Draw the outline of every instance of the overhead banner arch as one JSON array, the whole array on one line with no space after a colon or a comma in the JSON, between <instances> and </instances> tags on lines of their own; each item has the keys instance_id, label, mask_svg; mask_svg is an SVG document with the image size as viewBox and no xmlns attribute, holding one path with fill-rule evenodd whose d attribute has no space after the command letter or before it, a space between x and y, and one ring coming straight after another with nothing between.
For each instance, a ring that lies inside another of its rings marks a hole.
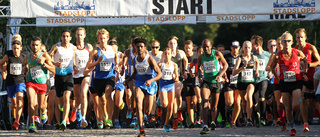
<instances>
[{"instance_id":1,"label":"overhead banner arch","mask_svg":"<svg viewBox=\"0 0 320 137\"><path fill-rule=\"evenodd\" d=\"M11 17L24 18L37 18L41 17L45 18L60 17L64 18L69 17L133 17L164 16L180 15L189 16L215 16L238 15L257 15L300 14L320 14L320 0L10 0L11 12Z\"/></svg>"}]
</instances>

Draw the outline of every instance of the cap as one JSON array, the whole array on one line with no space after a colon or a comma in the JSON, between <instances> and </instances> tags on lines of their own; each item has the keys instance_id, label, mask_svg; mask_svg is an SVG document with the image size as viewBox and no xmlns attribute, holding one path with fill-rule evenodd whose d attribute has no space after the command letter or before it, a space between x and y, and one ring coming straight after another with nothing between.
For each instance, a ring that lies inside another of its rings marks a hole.
<instances>
[{"instance_id":1,"label":"cap","mask_svg":"<svg viewBox=\"0 0 320 137\"><path fill-rule=\"evenodd\" d=\"M232 47L239 47L240 45L238 41L233 41L232 43Z\"/></svg>"}]
</instances>

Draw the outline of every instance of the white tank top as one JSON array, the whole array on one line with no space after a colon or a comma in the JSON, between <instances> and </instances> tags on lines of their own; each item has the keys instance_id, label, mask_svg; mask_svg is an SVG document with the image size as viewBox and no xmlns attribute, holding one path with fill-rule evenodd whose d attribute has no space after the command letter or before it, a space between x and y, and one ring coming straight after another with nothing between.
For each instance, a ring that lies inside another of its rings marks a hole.
<instances>
[{"instance_id":1,"label":"white tank top","mask_svg":"<svg viewBox=\"0 0 320 137\"><path fill-rule=\"evenodd\" d=\"M164 52L160 51L159 52L156 56L154 56L152 55L152 51L149 51L149 55L154 58L158 65L159 62L160 64L162 53Z\"/></svg>"},{"instance_id":2,"label":"white tank top","mask_svg":"<svg viewBox=\"0 0 320 137\"><path fill-rule=\"evenodd\" d=\"M70 43L68 47L69 48L65 48L61 46L61 42L60 42L56 44L58 44L58 48L55 54L54 55L54 61L57 62L61 61L62 62L61 67L62 68L58 68L58 71L56 66L56 74L61 75L67 75L64 73L72 73L73 65L73 51L74 45Z\"/></svg>"},{"instance_id":3,"label":"white tank top","mask_svg":"<svg viewBox=\"0 0 320 137\"><path fill-rule=\"evenodd\" d=\"M100 48L101 49L100 51L102 55L104 55L105 58L100 62L100 71L107 71L105 70L101 70L107 68L110 68L106 70L109 71L110 71L111 67L112 69L112 64L115 64L114 57L115 59L115 54L112 47L109 44L106 49L106 51L105 51Z\"/></svg>"},{"instance_id":4,"label":"white tank top","mask_svg":"<svg viewBox=\"0 0 320 137\"><path fill-rule=\"evenodd\" d=\"M152 75L152 71L151 67L148 66L150 66L148 62L149 54L147 54L142 62L138 62L137 59L138 55L136 55L134 59L135 59L135 66L137 73L137 74L142 75L147 75L145 74L150 75Z\"/></svg>"},{"instance_id":5,"label":"white tank top","mask_svg":"<svg viewBox=\"0 0 320 137\"><path fill-rule=\"evenodd\" d=\"M170 60L169 67L166 67L165 63L163 62L161 66L162 78L164 80L172 80L172 74L174 74L174 63L171 61Z\"/></svg>"},{"instance_id":6,"label":"white tank top","mask_svg":"<svg viewBox=\"0 0 320 137\"><path fill-rule=\"evenodd\" d=\"M87 63L89 59L89 52L88 50L84 48L85 49L77 49L75 53L75 64L77 68L80 71L76 74L75 75L73 71L73 78L75 78L84 77L83 73Z\"/></svg>"}]
</instances>

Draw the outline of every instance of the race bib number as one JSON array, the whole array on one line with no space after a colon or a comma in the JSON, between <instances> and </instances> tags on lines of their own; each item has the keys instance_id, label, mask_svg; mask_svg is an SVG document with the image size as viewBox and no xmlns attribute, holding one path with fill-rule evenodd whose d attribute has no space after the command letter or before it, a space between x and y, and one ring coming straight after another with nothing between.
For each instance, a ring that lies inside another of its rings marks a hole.
<instances>
[{"instance_id":1,"label":"race bib number","mask_svg":"<svg viewBox=\"0 0 320 137\"><path fill-rule=\"evenodd\" d=\"M296 80L296 76L295 71L285 71L284 74L284 82L295 82Z\"/></svg>"},{"instance_id":2,"label":"race bib number","mask_svg":"<svg viewBox=\"0 0 320 137\"><path fill-rule=\"evenodd\" d=\"M43 76L44 76L44 73L42 69L41 70L41 66L37 66L37 67L30 68L31 76L32 80L34 80Z\"/></svg>"},{"instance_id":3,"label":"race bib number","mask_svg":"<svg viewBox=\"0 0 320 137\"><path fill-rule=\"evenodd\" d=\"M112 66L112 62L107 59L103 59L100 63L100 71L110 71Z\"/></svg>"},{"instance_id":4,"label":"race bib number","mask_svg":"<svg viewBox=\"0 0 320 137\"><path fill-rule=\"evenodd\" d=\"M230 84L237 84L238 76L238 74L234 76L232 75L230 75Z\"/></svg>"},{"instance_id":5,"label":"race bib number","mask_svg":"<svg viewBox=\"0 0 320 137\"><path fill-rule=\"evenodd\" d=\"M148 66L142 65L137 65L136 68L136 70L139 75L143 75L147 74Z\"/></svg>"},{"instance_id":6,"label":"race bib number","mask_svg":"<svg viewBox=\"0 0 320 137\"><path fill-rule=\"evenodd\" d=\"M264 71L266 67L266 63L265 59L259 59L259 69L260 71Z\"/></svg>"},{"instance_id":7,"label":"race bib number","mask_svg":"<svg viewBox=\"0 0 320 137\"><path fill-rule=\"evenodd\" d=\"M205 73L211 73L216 71L216 66L214 65L214 61L205 61L204 63Z\"/></svg>"},{"instance_id":8,"label":"race bib number","mask_svg":"<svg viewBox=\"0 0 320 137\"><path fill-rule=\"evenodd\" d=\"M242 72L241 76L242 80L246 81L250 81L253 80L253 69L244 69Z\"/></svg>"},{"instance_id":9,"label":"race bib number","mask_svg":"<svg viewBox=\"0 0 320 137\"><path fill-rule=\"evenodd\" d=\"M82 57L80 57L78 61L79 68L85 68L87 61L86 63L86 58Z\"/></svg>"},{"instance_id":10,"label":"race bib number","mask_svg":"<svg viewBox=\"0 0 320 137\"><path fill-rule=\"evenodd\" d=\"M163 73L163 75L162 79L165 80L172 80L172 70L166 69L164 69L162 73Z\"/></svg>"},{"instance_id":11,"label":"race bib number","mask_svg":"<svg viewBox=\"0 0 320 137\"><path fill-rule=\"evenodd\" d=\"M65 56L60 56L62 57L58 60L61 61L61 67L67 67L70 62L70 58L68 56L64 55Z\"/></svg>"},{"instance_id":12,"label":"race bib number","mask_svg":"<svg viewBox=\"0 0 320 137\"><path fill-rule=\"evenodd\" d=\"M10 74L13 75L21 75L22 69L22 64L18 63L11 63L10 66Z\"/></svg>"}]
</instances>

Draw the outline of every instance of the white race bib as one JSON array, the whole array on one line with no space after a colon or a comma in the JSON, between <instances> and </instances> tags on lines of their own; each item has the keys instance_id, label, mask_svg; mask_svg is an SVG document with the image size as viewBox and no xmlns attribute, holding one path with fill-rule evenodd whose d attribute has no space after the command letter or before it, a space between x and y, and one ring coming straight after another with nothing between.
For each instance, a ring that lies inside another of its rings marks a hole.
<instances>
[{"instance_id":1,"label":"white race bib","mask_svg":"<svg viewBox=\"0 0 320 137\"><path fill-rule=\"evenodd\" d=\"M162 72L163 76L162 77L163 80L172 80L172 70L168 69L164 69Z\"/></svg>"},{"instance_id":2,"label":"white race bib","mask_svg":"<svg viewBox=\"0 0 320 137\"><path fill-rule=\"evenodd\" d=\"M238 74L234 76L232 75L230 75L230 84L237 84L238 76Z\"/></svg>"},{"instance_id":3,"label":"white race bib","mask_svg":"<svg viewBox=\"0 0 320 137\"><path fill-rule=\"evenodd\" d=\"M259 69L260 71L264 71L266 67L266 63L265 59L259 59Z\"/></svg>"},{"instance_id":4,"label":"white race bib","mask_svg":"<svg viewBox=\"0 0 320 137\"><path fill-rule=\"evenodd\" d=\"M100 63L100 71L110 71L112 66L112 62L111 61L107 59L103 59Z\"/></svg>"},{"instance_id":5,"label":"white race bib","mask_svg":"<svg viewBox=\"0 0 320 137\"><path fill-rule=\"evenodd\" d=\"M295 71L285 71L284 74L284 82L295 82L296 80L296 76Z\"/></svg>"},{"instance_id":6,"label":"white race bib","mask_svg":"<svg viewBox=\"0 0 320 137\"><path fill-rule=\"evenodd\" d=\"M22 64L20 63L10 63L10 74L13 75L21 75L22 69Z\"/></svg>"},{"instance_id":7,"label":"white race bib","mask_svg":"<svg viewBox=\"0 0 320 137\"><path fill-rule=\"evenodd\" d=\"M79 57L78 64L80 69L81 68L85 68L87 62L86 61L88 60L84 57Z\"/></svg>"},{"instance_id":8,"label":"white race bib","mask_svg":"<svg viewBox=\"0 0 320 137\"><path fill-rule=\"evenodd\" d=\"M37 66L37 67L30 68L31 76L32 80L39 78L45 75L44 74L44 73L42 69L41 70L41 66Z\"/></svg>"},{"instance_id":9,"label":"white race bib","mask_svg":"<svg viewBox=\"0 0 320 137\"><path fill-rule=\"evenodd\" d=\"M244 69L241 73L241 79L244 81L249 81L253 80L253 69Z\"/></svg>"},{"instance_id":10,"label":"white race bib","mask_svg":"<svg viewBox=\"0 0 320 137\"><path fill-rule=\"evenodd\" d=\"M142 65L137 65L136 68L136 70L139 75L143 75L147 74L148 66Z\"/></svg>"},{"instance_id":11,"label":"white race bib","mask_svg":"<svg viewBox=\"0 0 320 137\"><path fill-rule=\"evenodd\" d=\"M67 67L68 66L70 62L70 58L68 56L64 55L62 55L60 59L58 60L62 62L61 65L61 67Z\"/></svg>"},{"instance_id":12,"label":"white race bib","mask_svg":"<svg viewBox=\"0 0 320 137\"><path fill-rule=\"evenodd\" d=\"M213 59L212 61L204 61L203 65L204 63L205 73L211 73L216 71L216 68L214 64L214 63Z\"/></svg>"}]
</instances>

